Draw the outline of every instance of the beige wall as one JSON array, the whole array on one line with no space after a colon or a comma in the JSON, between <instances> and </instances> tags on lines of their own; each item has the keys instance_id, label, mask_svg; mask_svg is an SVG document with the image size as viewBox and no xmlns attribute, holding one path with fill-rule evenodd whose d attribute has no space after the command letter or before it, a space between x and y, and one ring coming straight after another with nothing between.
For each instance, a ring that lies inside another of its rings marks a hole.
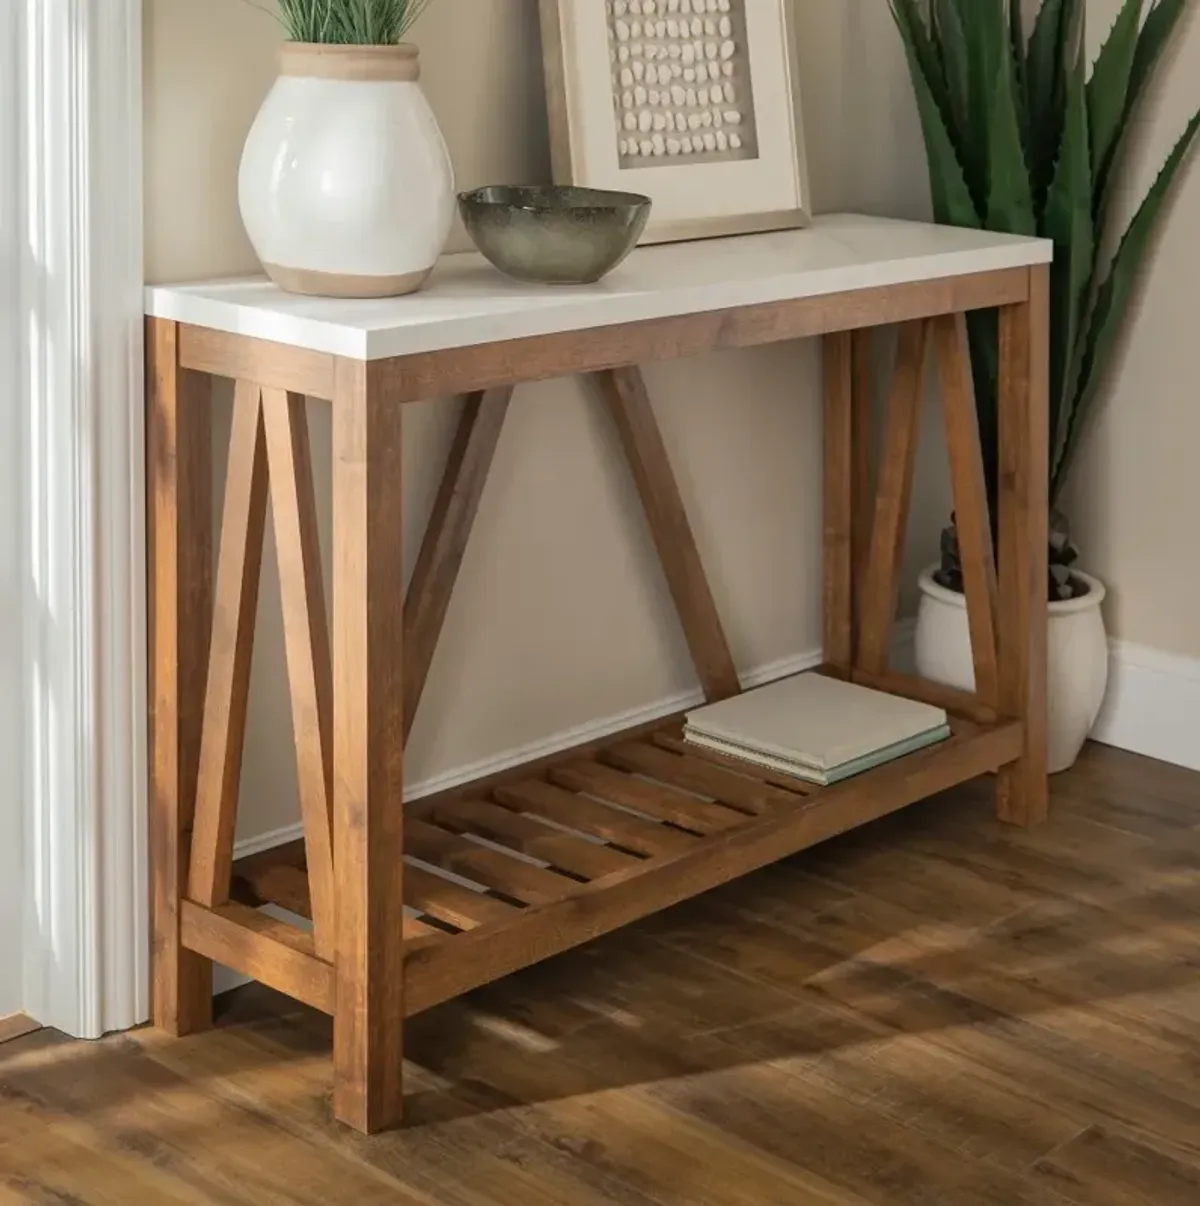
<instances>
[{"instance_id":1,"label":"beige wall","mask_svg":"<svg viewBox=\"0 0 1200 1206\"><path fill-rule=\"evenodd\" d=\"M409 779L418 781L594 720L653 703L695 683L624 465L605 417L573 382L521 389L504 435L410 748ZM819 353L814 345L796 345L655 367L648 379L739 667L749 669L814 648L819 644ZM255 271L236 209L236 167L244 135L273 76L273 55L280 36L272 18L244 0L146 0L147 272L156 281ZM908 90L885 5L803 0L797 6L810 169L817 208L853 207L921 216L925 205L924 169ZM549 169L534 0L438 0L418 27L428 93L446 133L461 185L547 178ZM270 560L264 576L244 780L242 834L261 833L296 819L277 589ZM455 417L453 404L413 407L406 450L408 567L431 504ZM929 554L947 507L942 473L932 472L917 495L918 561ZM312 408L326 539L328 535L328 417L316 403ZM928 455L935 470L943 453L933 440ZM865 128L853 113L878 115Z\"/></svg>"},{"instance_id":2,"label":"beige wall","mask_svg":"<svg viewBox=\"0 0 1200 1206\"><path fill-rule=\"evenodd\" d=\"M1200 479L1195 457L1200 446L1200 384L1192 361L1198 333L1197 287L1200 280L1200 155L1196 157L1180 186L1137 303L1128 337L1080 459L1067 502L1087 564L1111 586L1108 613L1111 630L1124 640L1191 657L1200 657L1200 614L1195 603L1200 589ZM1200 13L1191 12L1171 59L1164 63L1157 92L1145 107L1134 144L1120 217L1131 215L1193 112L1200 106ZM1092 0L1088 7L1093 42L1110 27L1118 0Z\"/></svg>"}]
</instances>

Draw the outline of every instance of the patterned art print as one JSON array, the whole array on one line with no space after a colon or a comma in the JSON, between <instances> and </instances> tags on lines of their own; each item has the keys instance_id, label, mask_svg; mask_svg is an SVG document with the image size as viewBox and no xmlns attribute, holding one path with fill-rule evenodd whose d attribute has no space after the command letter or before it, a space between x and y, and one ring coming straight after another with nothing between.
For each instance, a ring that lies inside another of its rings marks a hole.
<instances>
[{"instance_id":1,"label":"patterned art print","mask_svg":"<svg viewBox=\"0 0 1200 1206\"><path fill-rule=\"evenodd\" d=\"M758 146L743 0L602 0L607 6L617 144L621 168L643 168L692 162L714 163L758 158Z\"/></svg>"}]
</instances>

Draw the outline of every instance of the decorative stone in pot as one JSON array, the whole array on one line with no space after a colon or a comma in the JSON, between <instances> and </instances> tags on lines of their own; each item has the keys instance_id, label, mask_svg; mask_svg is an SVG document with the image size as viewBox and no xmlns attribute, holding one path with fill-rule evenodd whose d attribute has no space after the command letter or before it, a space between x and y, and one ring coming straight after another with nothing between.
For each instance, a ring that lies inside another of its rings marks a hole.
<instances>
[{"instance_id":1,"label":"decorative stone in pot","mask_svg":"<svg viewBox=\"0 0 1200 1206\"><path fill-rule=\"evenodd\" d=\"M289 42L282 47L279 77L264 102L246 142L239 176L239 196L244 225L267 274L289 292L336 297L383 297L410 293L424 285L448 238L456 206L453 173L444 139L419 83L419 51L414 45L344 45Z\"/></svg>"},{"instance_id":2,"label":"decorative stone in pot","mask_svg":"<svg viewBox=\"0 0 1200 1206\"><path fill-rule=\"evenodd\" d=\"M1048 759L1050 773L1063 772L1074 764L1099 715L1108 683L1108 646L1101 606L1107 593L1103 584L1093 577L1073 569L1071 574L1087 584L1088 592L1077 598L1049 603L1048 662ZM916 671L923 677L966 691L973 691L975 678L964 595L943 587L934 580L935 567L928 568L919 578L921 596L915 636Z\"/></svg>"}]
</instances>

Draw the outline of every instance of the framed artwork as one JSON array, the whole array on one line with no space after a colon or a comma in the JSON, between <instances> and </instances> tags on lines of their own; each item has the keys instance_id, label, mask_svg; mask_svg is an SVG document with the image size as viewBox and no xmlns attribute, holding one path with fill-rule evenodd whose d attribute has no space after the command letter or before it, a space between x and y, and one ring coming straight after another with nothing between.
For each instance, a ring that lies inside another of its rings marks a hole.
<instances>
[{"instance_id":1,"label":"framed artwork","mask_svg":"<svg viewBox=\"0 0 1200 1206\"><path fill-rule=\"evenodd\" d=\"M555 182L640 193L650 196L655 204L643 242L660 242L806 226L810 212L802 128L799 119L791 0L540 0Z\"/></svg>"}]
</instances>

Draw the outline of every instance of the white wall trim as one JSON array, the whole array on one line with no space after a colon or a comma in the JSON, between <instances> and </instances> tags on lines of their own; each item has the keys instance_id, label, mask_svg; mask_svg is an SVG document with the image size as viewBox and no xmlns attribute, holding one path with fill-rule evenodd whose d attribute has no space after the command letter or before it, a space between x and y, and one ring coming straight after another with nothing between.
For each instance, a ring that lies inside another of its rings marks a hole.
<instances>
[{"instance_id":1,"label":"white wall trim","mask_svg":"<svg viewBox=\"0 0 1200 1206\"><path fill-rule=\"evenodd\" d=\"M1105 704L1093 736L1097 741L1195 770L1200 770L1200 659L1167 653L1131 643L1114 640L1110 642L1110 682Z\"/></svg>"},{"instance_id":2,"label":"white wall trim","mask_svg":"<svg viewBox=\"0 0 1200 1206\"><path fill-rule=\"evenodd\" d=\"M41 1021L82 1038L132 1026L146 1017L145 682L142 384L141 0L20 0L25 254L20 276L28 423L22 439L27 472L25 636L29 766L26 771L26 859L30 882L25 925L25 1010Z\"/></svg>"},{"instance_id":3,"label":"white wall trim","mask_svg":"<svg viewBox=\"0 0 1200 1206\"><path fill-rule=\"evenodd\" d=\"M405 800L411 801L457 787L622 731L704 703L703 691L698 687L662 698L649 704L554 733L545 738L450 770L423 780L405 784ZM740 675L743 687L752 688L813 668L821 663L821 650L814 649L767 663ZM235 857L242 857L302 838L302 824L298 823L238 841Z\"/></svg>"}]
</instances>

